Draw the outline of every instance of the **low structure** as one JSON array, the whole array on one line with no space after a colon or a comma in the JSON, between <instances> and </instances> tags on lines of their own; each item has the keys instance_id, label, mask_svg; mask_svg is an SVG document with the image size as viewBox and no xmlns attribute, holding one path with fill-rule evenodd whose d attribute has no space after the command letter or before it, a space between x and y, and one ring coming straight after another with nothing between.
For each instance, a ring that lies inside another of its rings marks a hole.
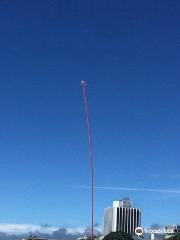
<instances>
[{"instance_id":1,"label":"low structure","mask_svg":"<svg viewBox=\"0 0 180 240\"><path fill-rule=\"evenodd\" d=\"M168 238L172 236L179 235L180 233L180 225L166 225L165 228L166 233L167 231L165 239L166 238Z\"/></svg>"},{"instance_id":2,"label":"low structure","mask_svg":"<svg viewBox=\"0 0 180 240\"><path fill-rule=\"evenodd\" d=\"M161 240L165 239L165 236L167 236L163 233L151 233L150 236L150 240Z\"/></svg>"},{"instance_id":3,"label":"low structure","mask_svg":"<svg viewBox=\"0 0 180 240\"><path fill-rule=\"evenodd\" d=\"M76 240L91 240L91 237L85 235L84 237L81 237ZM104 236L95 236L94 235L93 240L103 240Z\"/></svg>"},{"instance_id":4,"label":"low structure","mask_svg":"<svg viewBox=\"0 0 180 240\"><path fill-rule=\"evenodd\" d=\"M40 238L36 237L38 236L29 235L31 236L27 239L21 239L24 240L46 240L48 239Z\"/></svg>"}]
</instances>

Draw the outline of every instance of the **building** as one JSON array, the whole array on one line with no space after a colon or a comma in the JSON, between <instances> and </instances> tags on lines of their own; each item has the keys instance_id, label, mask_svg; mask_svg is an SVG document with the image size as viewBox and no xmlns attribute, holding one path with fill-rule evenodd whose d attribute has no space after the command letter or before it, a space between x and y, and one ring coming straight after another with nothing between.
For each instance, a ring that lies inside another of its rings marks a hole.
<instances>
[{"instance_id":1,"label":"building","mask_svg":"<svg viewBox=\"0 0 180 240\"><path fill-rule=\"evenodd\" d=\"M21 239L24 240L48 240L43 238L39 238L36 236L30 235L30 238L26 239Z\"/></svg>"},{"instance_id":2,"label":"building","mask_svg":"<svg viewBox=\"0 0 180 240\"><path fill-rule=\"evenodd\" d=\"M166 235L164 234L166 233L151 233L150 236L150 240L164 240Z\"/></svg>"},{"instance_id":3,"label":"building","mask_svg":"<svg viewBox=\"0 0 180 240\"><path fill-rule=\"evenodd\" d=\"M174 236L180 234L180 225L166 225L165 228L166 233L166 237L164 238L170 238L168 237Z\"/></svg>"},{"instance_id":4,"label":"building","mask_svg":"<svg viewBox=\"0 0 180 240\"><path fill-rule=\"evenodd\" d=\"M91 240L91 237L89 236L84 235L86 236L78 238L76 239L79 240ZM103 240L104 236L95 236L94 235L93 240Z\"/></svg>"},{"instance_id":5,"label":"building","mask_svg":"<svg viewBox=\"0 0 180 240\"><path fill-rule=\"evenodd\" d=\"M90 237L85 235L86 236L77 238L77 240L90 240L91 238Z\"/></svg>"},{"instance_id":6,"label":"building","mask_svg":"<svg viewBox=\"0 0 180 240\"><path fill-rule=\"evenodd\" d=\"M128 198L123 198L122 200L114 201L113 203L113 207L107 208L105 209L104 214L104 235L106 235L111 232L121 231L121 230L127 233L131 234L135 234L135 231L136 227L140 227L141 225L141 210L138 208L132 208L132 202L128 200L130 199Z\"/></svg>"}]
</instances>

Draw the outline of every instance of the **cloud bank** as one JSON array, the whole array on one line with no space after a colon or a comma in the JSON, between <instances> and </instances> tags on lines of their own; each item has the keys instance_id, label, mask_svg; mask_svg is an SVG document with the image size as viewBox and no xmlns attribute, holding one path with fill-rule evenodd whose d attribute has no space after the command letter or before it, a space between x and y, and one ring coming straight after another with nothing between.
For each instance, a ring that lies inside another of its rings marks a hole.
<instances>
[{"instance_id":1,"label":"cloud bank","mask_svg":"<svg viewBox=\"0 0 180 240\"><path fill-rule=\"evenodd\" d=\"M85 235L89 235L89 237L91 233L91 229L90 227L82 228L84 227L72 228L56 228L51 226L47 223L39 225L27 224L11 224L8 223L4 224L0 224L0 239L5 240L17 240L25 238L29 238L30 234L38 236L39 238L54 239L60 240L63 239L71 240L75 240L79 237L81 237ZM94 234L97 235L102 235L102 227L97 223L95 224L94 225Z\"/></svg>"},{"instance_id":2,"label":"cloud bank","mask_svg":"<svg viewBox=\"0 0 180 240\"><path fill-rule=\"evenodd\" d=\"M22 234L32 232L36 232L38 231L48 233L52 233L54 231L58 230L58 228L50 227L49 225L45 227L44 228L45 224L42 224L41 226L30 224L11 224L7 223L5 224L0 224L0 232L4 232L8 234Z\"/></svg>"}]
</instances>

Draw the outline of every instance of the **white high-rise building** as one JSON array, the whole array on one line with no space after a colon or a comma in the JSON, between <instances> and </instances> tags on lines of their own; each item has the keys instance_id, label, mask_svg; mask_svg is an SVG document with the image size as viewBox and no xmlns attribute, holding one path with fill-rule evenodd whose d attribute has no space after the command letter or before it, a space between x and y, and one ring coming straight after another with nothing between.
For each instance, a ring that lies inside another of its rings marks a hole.
<instances>
[{"instance_id":1,"label":"white high-rise building","mask_svg":"<svg viewBox=\"0 0 180 240\"><path fill-rule=\"evenodd\" d=\"M113 207L107 208L105 209L104 216L104 235L106 235L111 232L121 231L121 230L127 233L131 234L135 234L135 230L136 228L141 226L141 210L138 208L132 208L132 202L129 201L129 198L123 198L122 200L114 201L113 203Z\"/></svg>"},{"instance_id":2,"label":"white high-rise building","mask_svg":"<svg viewBox=\"0 0 180 240\"><path fill-rule=\"evenodd\" d=\"M166 225L165 228L166 233L167 231L165 239L166 238L168 238L173 236L178 235L180 234L180 225Z\"/></svg>"}]
</instances>

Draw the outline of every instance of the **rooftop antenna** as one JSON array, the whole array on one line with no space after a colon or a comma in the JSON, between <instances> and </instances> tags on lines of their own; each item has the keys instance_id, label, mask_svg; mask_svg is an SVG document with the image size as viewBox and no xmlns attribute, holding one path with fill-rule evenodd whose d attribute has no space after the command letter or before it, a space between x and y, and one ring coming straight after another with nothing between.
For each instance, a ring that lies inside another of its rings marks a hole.
<instances>
[{"instance_id":1,"label":"rooftop antenna","mask_svg":"<svg viewBox=\"0 0 180 240\"><path fill-rule=\"evenodd\" d=\"M90 128L89 118L88 111L87 101L86 94L86 88L85 90L86 83L85 81L81 81L81 84L83 88L84 94L85 105L86 111L87 122L88 132L89 146L90 156L91 172L91 183L92 199L92 220L91 235L91 240L93 240L93 169L92 154L91 143Z\"/></svg>"}]
</instances>

